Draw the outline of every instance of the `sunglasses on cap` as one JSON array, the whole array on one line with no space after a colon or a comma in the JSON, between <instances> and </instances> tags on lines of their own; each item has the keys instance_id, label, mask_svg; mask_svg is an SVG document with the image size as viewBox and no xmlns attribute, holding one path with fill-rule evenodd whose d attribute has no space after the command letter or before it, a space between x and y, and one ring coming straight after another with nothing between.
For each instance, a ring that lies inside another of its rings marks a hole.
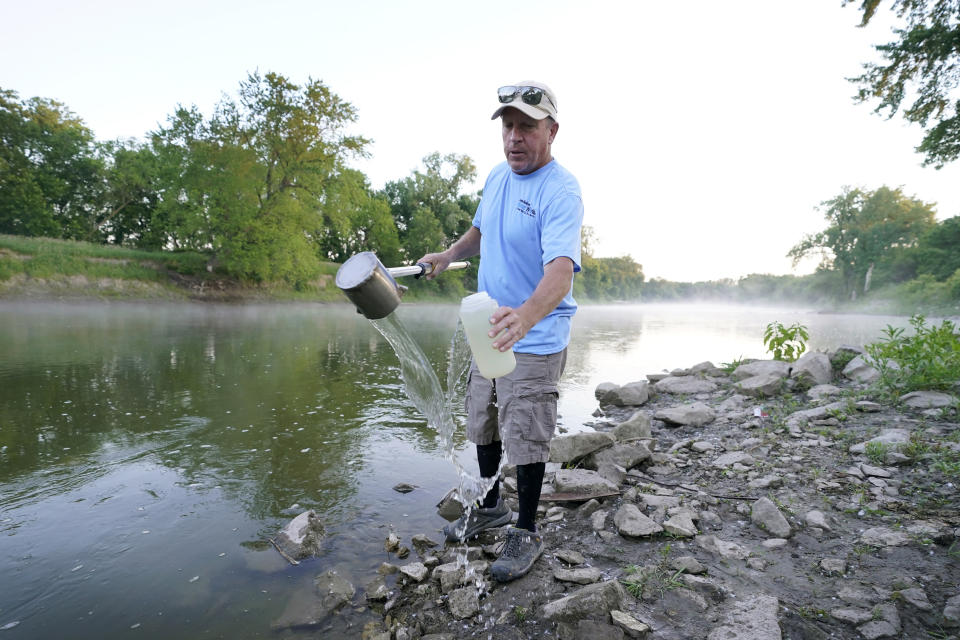
<instances>
[{"instance_id":1,"label":"sunglasses on cap","mask_svg":"<svg viewBox=\"0 0 960 640\"><path fill-rule=\"evenodd\" d=\"M544 97L556 110L556 106L544 90L537 87L529 86L503 86L498 89L498 98L500 103L505 104L512 102L519 96L525 104L536 106L540 104Z\"/></svg>"}]
</instances>

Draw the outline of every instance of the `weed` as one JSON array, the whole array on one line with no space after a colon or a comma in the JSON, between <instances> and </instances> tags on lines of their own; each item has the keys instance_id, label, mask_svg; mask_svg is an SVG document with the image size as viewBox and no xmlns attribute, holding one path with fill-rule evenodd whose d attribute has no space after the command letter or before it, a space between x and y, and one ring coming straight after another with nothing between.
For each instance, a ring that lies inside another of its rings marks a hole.
<instances>
[{"instance_id":1,"label":"weed","mask_svg":"<svg viewBox=\"0 0 960 640\"><path fill-rule=\"evenodd\" d=\"M949 389L956 383L956 373L960 368L960 338L956 334L957 327L950 320L944 320L940 326L927 327L924 316L918 314L909 319L915 334L905 337L903 328L888 327L883 332L886 337L879 342L866 345L868 362L880 372L879 384L891 395L914 390Z\"/></svg>"},{"instance_id":2,"label":"weed","mask_svg":"<svg viewBox=\"0 0 960 640\"><path fill-rule=\"evenodd\" d=\"M738 358L737 358L730 362L725 363L721 363L720 367L724 372L728 373L732 373L739 367L744 363L744 358L742 355Z\"/></svg>"},{"instance_id":3,"label":"weed","mask_svg":"<svg viewBox=\"0 0 960 640\"><path fill-rule=\"evenodd\" d=\"M844 422L849 418L848 413L841 409L837 408L831 408L826 411L827 415L836 419L840 422Z\"/></svg>"},{"instance_id":4,"label":"weed","mask_svg":"<svg viewBox=\"0 0 960 640\"><path fill-rule=\"evenodd\" d=\"M800 357L806 349L806 342L810 338L806 327L798 323L786 327L778 321L774 321L766 326L763 336L763 341L768 351L772 353L775 360L791 362Z\"/></svg>"},{"instance_id":5,"label":"weed","mask_svg":"<svg viewBox=\"0 0 960 640\"><path fill-rule=\"evenodd\" d=\"M865 455L875 464L882 464L885 462L887 454L891 451L892 447L889 443L874 441L866 443Z\"/></svg>"},{"instance_id":6,"label":"weed","mask_svg":"<svg viewBox=\"0 0 960 640\"><path fill-rule=\"evenodd\" d=\"M526 619L528 608L524 607L518 605L514 607L513 612L514 617L517 623L523 623Z\"/></svg>"}]
</instances>

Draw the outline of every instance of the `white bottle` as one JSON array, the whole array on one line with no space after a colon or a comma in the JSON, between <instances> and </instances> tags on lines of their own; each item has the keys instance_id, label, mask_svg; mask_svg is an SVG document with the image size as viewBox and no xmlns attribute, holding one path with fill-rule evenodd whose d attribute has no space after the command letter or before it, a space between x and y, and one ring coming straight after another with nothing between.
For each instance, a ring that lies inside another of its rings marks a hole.
<instances>
[{"instance_id":1,"label":"white bottle","mask_svg":"<svg viewBox=\"0 0 960 640\"><path fill-rule=\"evenodd\" d=\"M460 317L474 358L481 375L489 379L499 378L512 372L516 365L515 355L512 350L502 351L492 347L493 339L488 334L491 328L490 318L499 306L496 300L492 299L484 290L461 299Z\"/></svg>"}]
</instances>

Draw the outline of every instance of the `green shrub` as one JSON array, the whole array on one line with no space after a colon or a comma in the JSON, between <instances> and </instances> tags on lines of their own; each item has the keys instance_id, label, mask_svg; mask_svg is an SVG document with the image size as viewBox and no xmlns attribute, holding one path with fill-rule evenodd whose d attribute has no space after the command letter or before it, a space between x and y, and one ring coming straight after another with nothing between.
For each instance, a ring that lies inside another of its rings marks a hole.
<instances>
[{"instance_id":1,"label":"green shrub","mask_svg":"<svg viewBox=\"0 0 960 640\"><path fill-rule=\"evenodd\" d=\"M960 379L960 338L956 333L956 327L950 320L944 320L940 326L927 327L924 316L916 315L909 319L915 334L906 336L903 328L887 327L884 331L885 338L878 342L867 345L867 361L880 372L880 385L892 394L916 390L951 389Z\"/></svg>"},{"instance_id":2,"label":"green shrub","mask_svg":"<svg viewBox=\"0 0 960 640\"><path fill-rule=\"evenodd\" d=\"M786 327L777 320L767 325L763 335L763 339L768 351L772 352L774 359L790 362L795 361L806 349L806 342L810 338L806 327L798 323Z\"/></svg>"}]
</instances>

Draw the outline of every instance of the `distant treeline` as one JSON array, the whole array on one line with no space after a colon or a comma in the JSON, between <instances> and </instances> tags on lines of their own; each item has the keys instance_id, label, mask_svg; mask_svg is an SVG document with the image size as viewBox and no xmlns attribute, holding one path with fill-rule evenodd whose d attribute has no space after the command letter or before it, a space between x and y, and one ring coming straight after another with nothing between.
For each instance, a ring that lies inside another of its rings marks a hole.
<instances>
[{"instance_id":1,"label":"distant treeline","mask_svg":"<svg viewBox=\"0 0 960 640\"><path fill-rule=\"evenodd\" d=\"M815 303L824 306L877 307L907 313L928 309L957 313L960 309L960 215L936 222L934 205L904 195L900 189L881 187L873 191L845 188L842 194L820 205L828 225L823 231L803 238L788 254L796 261L808 255L820 255L821 261L815 273L804 276L777 276L753 274L737 280L690 283L678 283L655 279L644 284L643 295L646 300L718 299L726 300Z\"/></svg>"},{"instance_id":2,"label":"distant treeline","mask_svg":"<svg viewBox=\"0 0 960 640\"><path fill-rule=\"evenodd\" d=\"M195 107L178 106L161 127L139 140L100 141L65 105L46 98L21 99L14 91L0 89L0 233L86 241L147 251L194 253L203 259L182 261L249 283L278 283L305 292L315 287L329 262L341 262L359 251L372 250L388 267L408 263L425 253L445 248L469 228L481 194L467 192L478 172L468 155L432 153L423 159L422 168L375 191L364 174L347 166L351 159L367 156L370 140L347 131L356 120L356 109L316 79L297 86L279 73L253 74L240 83L236 98L224 97L207 117ZM582 273L575 279L575 295L584 300L669 300L701 298L832 303L881 295L909 303L950 306L960 300L960 218L936 222L933 207L896 190L882 187L874 191L850 189L822 204L828 225L823 232L803 239L789 253L796 259L818 252L823 258L817 273L804 277L753 275L734 281L699 283L645 282L642 267L632 257L596 258L591 228L584 227ZM411 280L411 295L453 297L476 288L476 267L449 273L427 285ZM16 259L0 254L0 263Z\"/></svg>"},{"instance_id":3,"label":"distant treeline","mask_svg":"<svg viewBox=\"0 0 960 640\"><path fill-rule=\"evenodd\" d=\"M469 228L481 195L465 191L478 175L468 155L433 153L424 158L422 168L375 191L364 174L347 166L350 159L367 156L370 140L346 131L356 120L356 109L316 79L299 86L277 73L252 74L240 84L236 98L224 97L208 118L193 107L178 106L165 125L140 140L97 141L92 131L63 104L44 98L20 99L15 91L0 90L0 233L87 241L151 251L190 252L206 255L206 268L250 283L281 282L299 290L310 290L328 262L341 262L357 252L371 250L388 266L409 263L425 253L443 249ZM640 266L629 258L596 258L585 255L586 274L577 282L580 295L587 298L636 298L643 280ZM453 296L476 287L476 267L446 274L429 285L411 281L413 295Z\"/></svg>"}]
</instances>

